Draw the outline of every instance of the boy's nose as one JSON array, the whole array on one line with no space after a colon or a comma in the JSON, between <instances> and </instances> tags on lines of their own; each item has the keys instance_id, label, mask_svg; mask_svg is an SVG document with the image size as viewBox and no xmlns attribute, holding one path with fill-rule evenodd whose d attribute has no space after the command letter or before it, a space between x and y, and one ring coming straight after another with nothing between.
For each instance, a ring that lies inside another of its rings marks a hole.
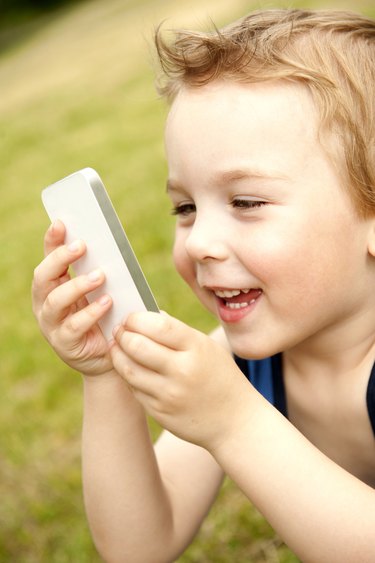
<instances>
[{"instance_id":1,"label":"boy's nose","mask_svg":"<svg viewBox=\"0 0 375 563\"><path fill-rule=\"evenodd\" d=\"M228 248L225 239L225 232L222 224L221 226L218 221L212 221L203 217L199 219L197 217L185 242L185 247L188 254L193 260L200 262L211 260L225 260L228 253Z\"/></svg>"}]
</instances>

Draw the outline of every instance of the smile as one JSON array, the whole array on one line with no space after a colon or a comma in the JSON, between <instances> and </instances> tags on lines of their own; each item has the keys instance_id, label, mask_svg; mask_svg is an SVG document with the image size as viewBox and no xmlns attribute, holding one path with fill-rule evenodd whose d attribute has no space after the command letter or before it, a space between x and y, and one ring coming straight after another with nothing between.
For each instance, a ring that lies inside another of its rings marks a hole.
<instances>
[{"instance_id":1,"label":"smile","mask_svg":"<svg viewBox=\"0 0 375 563\"><path fill-rule=\"evenodd\" d=\"M248 312L249 308L255 303L262 293L261 289L247 288L245 289L223 289L215 290L214 293L219 303L219 308L221 319L230 322L234 322L244 315L243 314ZM233 316L233 314L237 313L241 311L241 317ZM224 311L228 311L229 317Z\"/></svg>"}]
</instances>

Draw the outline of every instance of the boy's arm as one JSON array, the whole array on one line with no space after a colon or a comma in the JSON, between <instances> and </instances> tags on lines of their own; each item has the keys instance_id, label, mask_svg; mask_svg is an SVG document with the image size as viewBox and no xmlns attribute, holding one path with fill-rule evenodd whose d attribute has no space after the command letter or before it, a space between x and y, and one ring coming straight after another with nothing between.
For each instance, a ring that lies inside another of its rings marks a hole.
<instances>
[{"instance_id":1,"label":"boy's arm","mask_svg":"<svg viewBox=\"0 0 375 563\"><path fill-rule=\"evenodd\" d=\"M161 424L185 440L198 444L210 451L218 463L265 516L288 545L304 561L338 563L369 563L375 561L375 550L373 538L375 526L375 491L333 462L315 447L247 382L227 351L205 336L171 317L149 313L130 316L127 322L116 334L116 344L111 351L114 364L127 382L133 386L135 395Z\"/></svg>"},{"instance_id":2,"label":"boy's arm","mask_svg":"<svg viewBox=\"0 0 375 563\"><path fill-rule=\"evenodd\" d=\"M110 299L100 300L87 304L86 293L104 284L104 275L81 276L71 279L67 268L85 253L85 246L82 241L70 247L64 246L65 228L61 222L57 222L47 231L44 243L46 257L35 270L32 292L33 310L43 334L60 357L74 369L84 374L83 468L86 506L96 542L107 561L154 562L172 560L181 552L194 534L211 503L221 482L222 472L210 454L199 447L185 443L168 434L164 434L158 444L158 463L149 435L144 411L118 373L114 370L108 346L97 324L111 305Z\"/></svg>"},{"instance_id":3,"label":"boy's arm","mask_svg":"<svg viewBox=\"0 0 375 563\"><path fill-rule=\"evenodd\" d=\"M375 491L340 467L318 450L274 408L260 396L249 397L249 413L242 418L240 425L233 425L231 434L212 452L216 460L258 508L293 551L305 562L354 563L372 563L375 559L375 548L373 537L375 526Z\"/></svg>"},{"instance_id":4,"label":"boy's arm","mask_svg":"<svg viewBox=\"0 0 375 563\"><path fill-rule=\"evenodd\" d=\"M86 509L93 537L99 551L107 562L130 561L134 563L173 561L190 543L215 497L222 480L222 471L211 455L202 448L185 442L165 431L161 434L154 451L149 434L145 414L122 379L115 373L101 378L84 378L83 465L84 492Z\"/></svg>"}]
</instances>

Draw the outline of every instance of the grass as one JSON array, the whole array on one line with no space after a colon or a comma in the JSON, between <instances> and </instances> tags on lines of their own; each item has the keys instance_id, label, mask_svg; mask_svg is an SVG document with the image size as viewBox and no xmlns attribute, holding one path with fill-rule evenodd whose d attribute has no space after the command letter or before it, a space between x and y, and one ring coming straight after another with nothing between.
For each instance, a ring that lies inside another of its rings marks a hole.
<instances>
[{"instance_id":1,"label":"grass","mask_svg":"<svg viewBox=\"0 0 375 563\"><path fill-rule=\"evenodd\" d=\"M95 562L100 560L92 544L83 511L80 469L81 380L57 359L41 337L31 312L30 287L33 269L42 257L42 238L48 222L39 200L42 187L77 169L87 166L95 167L104 179L160 306L182 320L204 331L214 327L214 321L199 305L174 272L170 256L173 233L173 224L164 190L166 171L163 153L162 132L166 109L153 90L153 75L147 41L155 24L166 17L172 18L167 25L205 26L210 15L219 25L241 14L260 3L219 0L176 2L157 0L95 0L71 5L34 22L12 34L7 30L6 48L0 54L0 196L1 293L0 338L1 378L0 383L0 562L44 563ZM271 528L231 482L226 481L219 497L196 540L180 559L180 563L200 562L293 562L298 561L275 535ZM351 1L332 4L359 10L370 10L370 3ZM156 436L159 428L151 421L152 433Z\"/></svg>"}]
</instances>

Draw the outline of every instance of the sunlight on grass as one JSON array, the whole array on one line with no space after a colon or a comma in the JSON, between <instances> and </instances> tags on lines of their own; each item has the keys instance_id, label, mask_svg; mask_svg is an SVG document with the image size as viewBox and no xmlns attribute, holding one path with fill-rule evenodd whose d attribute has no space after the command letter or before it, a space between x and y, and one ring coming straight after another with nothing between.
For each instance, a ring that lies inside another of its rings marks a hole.
<instances>
[{"instance_id":1,"label":"sunlight on grass","mask_svg":"<svg viewBox=\"0 0 375 563\"><path fill-rule=\"evenodd\" d=\"M49 222L40 202L41 188L86 165L96 168L104 180L160 306L182 320L204 331L214 327L214 320L201 307L174 271L170 255L173 235L173 221L169 214L170 205L165 194L166 166L164 160L162 134L166 108L155 94L149 44L153 27L167 17L167 28L175 25L207 27L210 17L220 25L258 6L259 2L215 0L182 2L126 0L96 0L76 4L52 14L30 33L17 33L17 40L0 54L0 186L1 200L0 213L1 274L0 356L1 360L0 401L1 450L0 455L0 562L53 563L67 562L92 563L100 560L92 545L83 510L80 469L81 378L57 360L39 333L30 308L30 286L33 269L42 258L42 236ZM196 541L179 561L186 563L263 561L293 563L297 560L279 540L264 520L232 484L227 480L220 496ZM360 10L370 9L370 3L345 2L345 7ZM155 436L160 429L151 421L152 432ZM293 2L295 6L309 3Z\"/></svg>"}]
</instances>

